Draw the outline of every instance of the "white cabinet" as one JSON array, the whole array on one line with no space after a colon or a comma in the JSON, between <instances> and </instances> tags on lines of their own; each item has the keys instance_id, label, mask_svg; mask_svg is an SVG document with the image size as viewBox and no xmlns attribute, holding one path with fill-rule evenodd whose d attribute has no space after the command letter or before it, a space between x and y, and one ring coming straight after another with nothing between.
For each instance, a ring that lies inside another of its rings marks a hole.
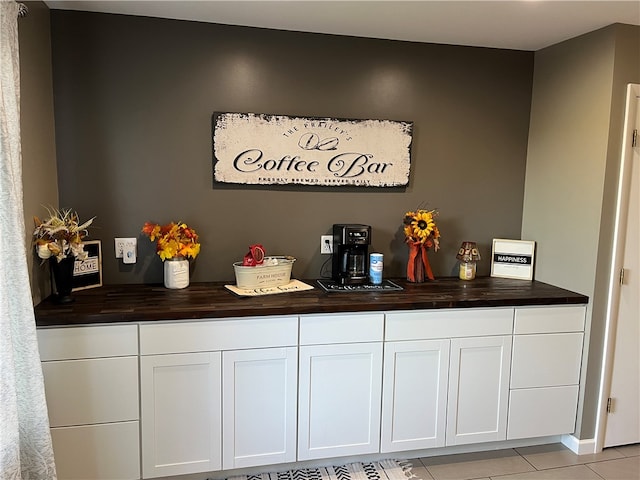
<instances>
[{"instance_id":1,"label":"white cabinet","mask_svg":"<svg viewBox=\"0 0 640 480\"><path fill-rule=\"evenodd\" d=\"M336 457L395 452L572 433L575 423L584 334L585 306L555 306L448 309L214 319L38 329L38 333L58 479L133 479L183 475Z\"/></svg>"},{"instance_id":2,"label":"white cabinet","mask_svg":"<svg viewBox=\"0 0 640 480\"><path fill-rule=\"evenodd\" d=\"M455 445L493 441L505 440L506 436L509 389L509 379L512 337L507 335L494 337L473 337L452 339L451 346L448 411L447 416L447 445Z\"/></svg>"},{"instance_id":3,"label":"white cabinet","mask_svg":"<svg viewBox=\"0 0 640 480\"><path fill-rule=\"evenodd\" d=\"M292 347L228 351L223 352L223 469L228 469L291 462L296 461L297 347Z\"/></svg>"},{"instance_id":4,"label":"white cabinet","mask_svg":"<svg viewBox=\"0 0 640 480\"><path fill-rule=\"evenodd\" d=\"M583 342L583 333L585 317L585 306L559 306L557 307L525 307L516 309L515 318L509 416L507 439L515 439L573 433L575 426Z\"/></svg>"},{"instance_id":5,"label":"white cabinet","mask_svg":"<svg viewBox=\"0 0 640 480\"><path fill-rule=\"evenodd\" d=\"M446 339L399 342L386 342L384 348L384 361L381 434L381 452L385 453L445 446L445 432L450 340Z\"/></svg>"},{"instance_id":6,"label":"white cabinet","mask_svg":"<svg viewBox=\"0 0 640 480\"><path fill-rule=\"evenodd\" d=\"M69 327L38 329L38 337L57 473L60 480L71 479L110 479L138 479L140 475L139 446L138 365L137 346L138 338L136 325L108 325L106 326Z\"/></svg>"},{"instance_id":7,"label":"white cabinet","mask_svg":"<svg viewBox=\"0 0 640 480\"><path fill-rule=\"evenodd\" d=\"M295 434L297 375L296 363L297 357L298 317L275 317L210 320L146 324L140 325L142 454L143 478L194 473L294 461L296 440Z\"/></svg>"},{"instance_id":8,"label":"white cabinet","mask_svg":"<svg viewBox=\"0 0 640 480\"><path fill-rule=\"evenodd\" d=\"M142 433L142 473L144 478L219 470L221 465L221 352L203 352L197 353L143 356L140 363L142 400L141 405Z\"/></svg>"},{"instance_id":9,"label":"white cabinet","mask_svg":"<svg viewBox=\"0 0 640 480\"><path fill-rule=\"evenodd\" d=\"M457 309L390 312L386 314L385 343L385 374L383 400L383 422L382 447L384 452L421 448L428 448L489 441L504 440L506 435L513 308L495 308L491 309Z\"/></svg>"},{"instance_id":10,"label":"white cabinet","mask_svg":"<svg viewBox=\"0 0 640 480\"><path fill-rule=\"evenodd\" d=\"M332 315L311 315L301 317L300 322L299 394L298 445L298 460L305 460L371 453L379 452L380 430L380 410L382 363L382 345L384 322L383 313Z\"/></svg>"}]
</instances>

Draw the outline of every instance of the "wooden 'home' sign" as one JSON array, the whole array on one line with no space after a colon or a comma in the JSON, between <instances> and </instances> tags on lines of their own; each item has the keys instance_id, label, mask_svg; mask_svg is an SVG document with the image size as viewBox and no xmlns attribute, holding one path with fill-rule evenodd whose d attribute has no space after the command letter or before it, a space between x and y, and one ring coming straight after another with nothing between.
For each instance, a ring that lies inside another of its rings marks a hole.
<instances>
[{"instance_id":1,"label":"wooden 'home' sign","mask_svg":"<svg viewBox=\"0 0 640 480\"><path fill-rule=\"evenodd\" d=\"M367 120L302 117L246 113L230 113L214 112L212 121L214 182L242 184L269 184L284 185L394 187L408 185L413 122L386 120Z\"/></svg>"}]
</instances>

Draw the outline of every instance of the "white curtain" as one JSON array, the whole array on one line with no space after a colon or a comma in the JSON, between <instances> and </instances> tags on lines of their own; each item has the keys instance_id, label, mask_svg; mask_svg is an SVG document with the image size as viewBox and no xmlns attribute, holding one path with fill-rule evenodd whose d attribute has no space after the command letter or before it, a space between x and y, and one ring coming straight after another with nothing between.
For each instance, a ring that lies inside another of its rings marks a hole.
<instances>
[{"instance_id":1,"label":"white curtain","mask_svg":"<svg viewBox=\"0 0 640 480\"><path fill-rule=\"evenodd\" d=\"M18 35L18 19L19 5L12 0L0 0L0 236L0 479L36 480L55 479L56 475L44 391L43 379L37 343L34 315L28 276L26 238L23 211L21 144L20 139L20 89Z\"/></svg>"}]
</instances>

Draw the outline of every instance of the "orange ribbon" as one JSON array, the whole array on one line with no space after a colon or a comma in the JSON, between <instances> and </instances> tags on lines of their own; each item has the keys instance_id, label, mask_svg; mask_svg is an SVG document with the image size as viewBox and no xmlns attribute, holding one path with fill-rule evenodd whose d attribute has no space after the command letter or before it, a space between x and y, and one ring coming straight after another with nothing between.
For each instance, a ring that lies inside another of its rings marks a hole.
<instances>
[{"instance_id":1,"label":"orange ribbon","mask_svg":"<svg viewBox=\"0 0 640 480\"><path fill-rule=\"evenodd\" d=\"M434 280L434 278L427 254L427 247L423 244L419 242L409 243L409 259L407 265L407 279L412 282L420 282L424 281L424 273L430 280Z\"/></svg>"}]
</instances>

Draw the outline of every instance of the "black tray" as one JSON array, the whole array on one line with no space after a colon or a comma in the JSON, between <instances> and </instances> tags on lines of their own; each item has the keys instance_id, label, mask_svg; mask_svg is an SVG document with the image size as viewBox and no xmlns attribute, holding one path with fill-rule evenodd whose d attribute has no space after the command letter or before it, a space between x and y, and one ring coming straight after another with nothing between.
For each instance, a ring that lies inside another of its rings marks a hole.
<instances>
[{"instance_id":1,"label":"black tray","mask_svg":"<svg viewBox=\"0 0 640 480\"><path fill-rule=\"evenodd\" d=\"M327 292L344 292L348 293L355 292L377 292L396 291L403 290L403 288L396 284L388 280L383 280L381 284L373 284L343 285L337 283L333 280L317 280L318 285Z\"/></svg>"}]
</instances>

